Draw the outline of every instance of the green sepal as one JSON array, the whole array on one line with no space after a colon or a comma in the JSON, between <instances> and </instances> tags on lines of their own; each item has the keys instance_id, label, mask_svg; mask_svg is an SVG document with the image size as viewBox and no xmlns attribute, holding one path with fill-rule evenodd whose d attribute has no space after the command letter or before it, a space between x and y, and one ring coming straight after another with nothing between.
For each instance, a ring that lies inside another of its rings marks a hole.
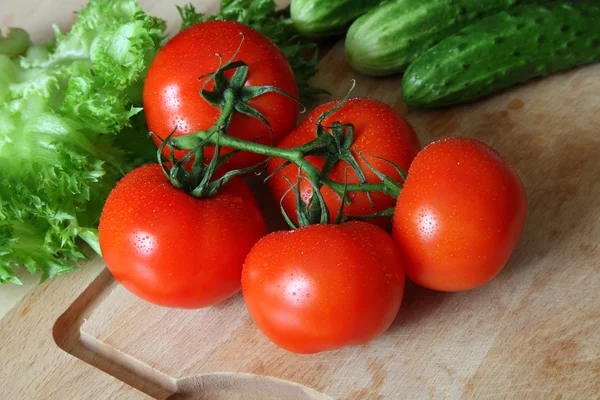
<instances>
[{"instance_id":1,"label":"green sepal","mask_svg":"<svg viewBox=\"0 0 600 400\"><path fill-rule=\"evenodd\" d=\"M242 90L247 79L248 75L249 67L246 65L241 65L236 68L235 72L229 80L229 86L233 89L237 91ZM241 99L244 101L246 100Z\"/></svg>"},{"instance_id":2,"label":"green sepal","mask_svg":"<svg viewBox=\"0 0 600 400\"><path fill-rule=\"evenodd\" d=\"M298 225L295 224L289 216L283 205L283 202L285 198L290 192L294 190L295 184L294 186L288 178L284 176L284 177L288 182L291 186L284 194L281 198L280 201L280 209L283 217L286 222L291 229L294 230L298 228Z\"/></svg>"},{"instance_id":3,"label":"green sepal","mask_svg":"<svg viewBox=\"0 0 600 400\"><path fill-rule=\"evenodd\" d=\"M336 112L349 100L350 96L356 85L356 81L352 79L352 85L350 89L343 99L334 107L326 112L320 115L319 119L317 121L317 137L324 133L318 129L321 127L324 120Z\"/></svg>"},{"instance_id":4,"label":"green sepal","mask_svg":"<svg viewBox=\"0 0 600 400\"><path fill-rule=\"evenodd\" d=\"M206 90L201 90L200 93L202 98L209 103L215 106L217 106L221 105L224 99L222 94L217 92L213 92Z\"/></svg>"},{"instance_id":5,"label":"green sepal","mask_svg":"<svg viewBox=\"0 0 600 400\"><path fill-rule=\"evenodd\" d=\"M267 93L275 93L283 95L293 100L299 104L301 108L300 113L306 113L306 106L300 102L297 98L286 92L274 86L270 86L253 86L243 87L241 90L241 101L247 101L260 96Z\"/></svg>"},{"instance_id":6,"label":"green sepal","mask_svg":"<svg viewBox=\"0 0 600 400\"><path fill-rule=\"evenodd\" d=\"M403 181L406 181L407 177L407 173L402 167L395 163L382 157L377 156L373 155L368 155L368 156L385 162L391 165L398 173ZM365 163L369 169L373 172L383 181L387 180L391 180L391 178L387 176L378 170L371 164L365 159L364 154L357 151L357 153Z\"/></svg>"},{"instance_id":7,"label":"green sepal","mask_svg":"<svg viewBox=\"0 0 600 400\"><path fill-rule=\"evenodd\" d=\"M395 211L395 207L390 207L392 208L387 209L374 213L364 215L356 216L348 216L347 215L346 220L365 220L375 218L380 218L391 217L394 215Z\"/></svg>"},{"instance_id":8,"label":"green sepal","mask_svg":"<svg viewBox=\"0 0 600 400\"><path fill-rule=\"evenodd\" d=\"M343 213L345 206L345 202L341 201L340 207L338 210L338 212L335 220L335 224L340 224L344 221L344 217ZM348 177L347 173L348 169L347 167L345 170L345 175L344 190L342 195L342 199L346 198L347 192L347 183Z\"/></svg>"},{"instance_id":9,"label":"green sepal","mask_svg":"<svg viewBox=\"0 0 600 400\"><path fill-rule=\"evenodd\" d=\"M301 182L302 178L301 173L301 168L298 169L297 182L294 186L294 191L296 203L296 208L299 227L310 225L310 220L306 211L308 206L302 199L301 194ZM291 184L286 176L285 179Z\"/></svg>"},{"instance_id":10,"label":"green sepal","mask_svg":"<svg viewBox=\"0 0 600 400\"><path fill-rule=\"evenodd\" d=\"M330 222L330 215L325 201L320 190L320 185L307 176L302 176L301 168L298 168L297 181L294 185L284 174L284 179L290 184L290 188L284 195L281 200L291 191L294 191L295 199L296 212L298 220L298 226L302 227L317 224L325 224ZM302 179L306 179L312 187L313 193L308 204L302 200L301 191L301 185ZM288 223L292 229L296 229L296 225ZM289 217L284 211L284 218L288 221Z\"/></svg>"},{"instance_id":11,"label":"green sepal","mask_svg":"<svg viewBox=\"0 0 600 400\"><path fill-rule=\"evenodd\" d=\"M323 197L319 186L309 178L307 176L306 180L307 179L313 188L313 195L311 199L309 211L310 213L311 222L314 223L318 213L320 218L318 223L324 224L329 223L330 219L329 211L325 201ZM314 201L316 195L318 202Z\"/></svg>"},{"instance_id":12,"label":"green sepal","mask_svg":"<svg viewBox=\"0 0 600 400\"><path fill-rule=\"evenodd\" d=\"M358 164L353 154L348 149L341 154L340 159L348 163L355 173L356 173L360 183L364 184L368 182L364 173ZM371 196L370 192L366 192L371 207L375 207L374 203Z\"/></svg>"},{"instance_id":13,"label":"green sepal","mask_svg":"<svg viewBox=\"0 0 600 400\"><path fill-rule=\"evenodd\" d=\"M239 176L243 176L247 174L255 172L265 164L269 161L264 159L263 161L249 167L229 171L220 178L210 183L206 196L209 197L217 193L220 188L228 182L235 177Z\"/></svg>"},{"instance_id":14,"label":"green sepal","mask_svg":"<svg viewBox=\"0 0 600 400\"><path fill-rule=\"evenodd\" d=\"M240 113L247 116L258 119L260 121L271 129L270 124L263 114L261 113L255 108L244 102L236 102L234 108Z\"/></svg>"}]
</instances>

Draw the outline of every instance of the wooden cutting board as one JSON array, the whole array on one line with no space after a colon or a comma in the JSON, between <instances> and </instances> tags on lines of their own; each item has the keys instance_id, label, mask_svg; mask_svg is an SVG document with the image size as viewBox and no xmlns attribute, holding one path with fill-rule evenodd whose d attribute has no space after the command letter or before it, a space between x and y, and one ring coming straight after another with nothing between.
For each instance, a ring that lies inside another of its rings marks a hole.
<instances>
[{"instance_id":1,"label":"wooden cutting board","mask_svg":"<svg viewBox=\"0 0 600 400\"><path fill-rule=\"evenodd\" d=\"M423 112L409 109L402 103L399 78L372 79L354 74L343 58L343 43L338 43L322 60L314 84L328 89L336 98L346 93L353 78L358 81L354 95L374 97L400 110L414 126L423 144L444 136L461 135L477 138L496 148L521 174L529 199L529 214L522 240L505 270L488 285L470 292L451 294L432 292L409 284L401 310L391 328L379 339L362 346L313 355L294 355L278 348L263 337L252 322L239 295L215 307L191 311L165 309L142 302L115 283L99 258L92 258L79 271L52 280L34 289L0 322L0 399L128 399L132 398L267 399L564 398L580 399L600 398L600 136L600 65L593 65L530 83L473 104L439 111ZM72 21L67 10L79 9L82 0L44 1L23 0L17 4L3 5L2 26L19 25L34 31L38 40L48 34L50 21L58 21L65 29ZM146 10L177 25L175 6L149 0L142 2ZM273 229L281 226L264 189L255 184L258 196L266 200L265 211ZM217 1L196 2L199 9L214 9Z\"/></svg>"}]
</instances>

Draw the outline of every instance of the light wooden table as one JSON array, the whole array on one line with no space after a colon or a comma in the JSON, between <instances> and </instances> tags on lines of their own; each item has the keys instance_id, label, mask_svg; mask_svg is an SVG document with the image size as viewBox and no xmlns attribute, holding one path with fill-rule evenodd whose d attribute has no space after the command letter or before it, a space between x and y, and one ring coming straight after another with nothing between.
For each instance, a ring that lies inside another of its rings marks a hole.
<instances>
[{"instance_id":1,"label":"light wooden table","mask_svg":"<svg viewBox=\"0 0 600 400\"><path fill-rule=\"evenodd\" d=\"M522 239L505 270L487 286L467 293L448 294L431 292L409 285L398 317L386 335L366 345L312 356L292 356L268 342L251 323L239 296L213 308L190 311L167 310L139 301L112 280L99 257L93 258L82 269L16 294L14 288L1 288L0 300L7 304L27 292L0 322L0 399L124 399L153 398L268 399L368 399L489 398L535 399L558 398L579 399L598 398L600 394L600 177L600 65L593 65L533 82L466 106L427 112L408 109L402 102L398 78L371 79L355 74L345 62L340 42L321 60L321 70L314 83L341 97L354 77L358 82L354 95L375 97L404 113L424 144L441 137L459 135L475 137L493 146L513 164L523 179L529 201L529 215ZM0 4L0 27L19 25L31 31L35 40L47 39L54 21L65 31L74 19L68 11L78 9L84 0L24 0ZM157 0L141 0L145 10L168 20L172 30L180 23L173 3ZM215 10L217 0L194 1L199 9Z\"/></svg>"},{"instance_id":2,"label":"light wooden table","mask_svg":"<svg viewBox=\"0 0 600 400\"><path fill-rule=\"evenodd\" d=\"M17 277L23 282L23 286L11 285L4 285L0 286L0 320L27 294L30 289L34 288L39 280L39 276L32 276L25 272L20 272Z\"/></svg>"}]
</instances>

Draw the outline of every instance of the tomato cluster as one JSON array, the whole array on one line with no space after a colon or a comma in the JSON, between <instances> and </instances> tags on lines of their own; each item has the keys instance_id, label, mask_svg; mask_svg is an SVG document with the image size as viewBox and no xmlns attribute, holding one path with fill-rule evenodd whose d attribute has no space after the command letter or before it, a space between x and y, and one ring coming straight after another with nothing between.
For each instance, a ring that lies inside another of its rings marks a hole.
<instances>
[{"instance_id":1,"label":"tomato cluster","mask_svg":"<svg viewBox=\"0 0 600 400\"><path fill-rule=\"evenodd\" d=\"M422 149L410 124L390 106L364 97L320 105L293 130L298 111L296 104L278 91L248 100L248 105L260 112L269 125L243 113L246 105L238 105L220 141L232 137L265 144L278 143L278 147L253 146L261 155L244 150L228 160L216 176L227 176L226 171L247 166L269 154L286 154L283 149L305 149L324 131L327 146L311 148L303 157L272 157L268 164L270 190L292 222L302 222L299 211L318 200L319 210L329 210L328 219L293 230L266 234L265 223L252 193L241 179L234 177L208 197L195 197L172 185L175 173L167 177L159 164L141 167L126 175L111 193L104 208L99 228L101 249L108 268L119 282L141 298L166 307L194 308L212 305L241 290L250 314L261 331L277 345L296 353L312 353L365 343L382 334L394 320L403 298L405 275L415 283L434 290L458 291L476 288L493 278L506 264L521 234L527 209L524 187L512 167L488 146L472 139L452 138L436 141ZM245 86L268 85L296 95L296 83L285 58L267 38L238 23L216 21L196 25L180 33L160 51L149 70L144 89L144 103L149 126L162 141L171 135L184 136L207 129L219 119L219 109L197 94L204 87L196 78L222 66L213 54L219 52L221 59L243 60L249 71ZM384 191L362 192L361 187L375 187L383 181L403 184L397 199ZM308 169L320 170L327 179L316 183ZM240 32L244 34L244 45L236 52ZM334 224L334 211L347 223ZM232 68L225 75L233 80L236 73ZM340 158L332 163L330 154L338 152ZM353 140L347 145L342 142L345 135ZM384 213L394 207L393 219ZM363 221L370 213L380 217ZM202 155L215 152L211 146ZM344 135L335 137L334 128ZM386 232L391 222L391 235Z\"/></svg>"}]
</instances>

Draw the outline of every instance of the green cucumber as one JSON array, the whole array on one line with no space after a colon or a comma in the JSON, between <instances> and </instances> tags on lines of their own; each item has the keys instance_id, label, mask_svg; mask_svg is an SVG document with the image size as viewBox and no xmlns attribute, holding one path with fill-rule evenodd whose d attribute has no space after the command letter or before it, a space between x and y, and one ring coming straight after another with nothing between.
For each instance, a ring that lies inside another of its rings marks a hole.
<instances>
[{"instance_id":1,"label":"green cucumber","mask_svg":"<svg viewBox=\"0 0 600 400\"><path fill-rule=\"evenodd\" d=\"M292 0L290 8L291 18L296 29L305 36L314 38L330 36L344 33L351 22L361 15L380 4L383 0Z\"/></svg>"},{"instance_id":2,"label":"green cucumber","mask_svg":"<svg viewBox=\"0 0 600 400\"><path fill-rule=\"evenodd\" d=\"M545 3L519 6L484 19L464 29L455 35L444 40L414 61L404 75L402 84L404 100L410 106L428 108L446 106L469 101L535 78L600 60L600 3L596 0L564 0Z\"/></svg>"},{"instance_id":3,"label":"green cucumber","mask_svg":"<svg viewBox=\"0 0 600 400\"><path fill-rule=\"evenodd\" d=\"M518 4L521 0L393 0L374 9L357 19L351 26L347 34L345 46L348 61L358 72L373 76L384 76L404 71L410 62L443 39L457 32L464 27L485 16L491 15L495 12L506 9Z\"/></svg>"}]
</instances>

